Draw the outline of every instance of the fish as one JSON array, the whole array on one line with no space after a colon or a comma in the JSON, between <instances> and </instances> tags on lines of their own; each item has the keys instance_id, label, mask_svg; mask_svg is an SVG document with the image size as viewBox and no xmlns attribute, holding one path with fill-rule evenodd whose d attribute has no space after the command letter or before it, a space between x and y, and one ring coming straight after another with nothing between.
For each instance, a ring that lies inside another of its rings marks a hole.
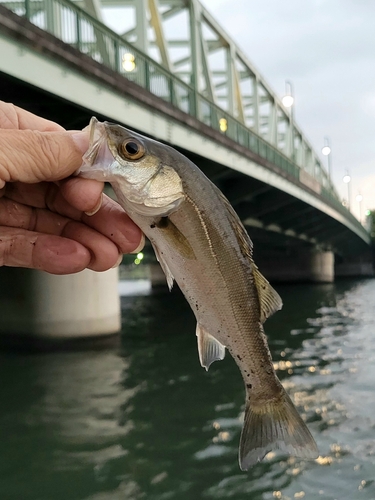
<instances>
[{"instance_id":1,"label":"fish","mask_svg":"<svg viewBox=\"0 0 375 500\"><path fill-rule=\"evenodd\" d=\"M200 364L207 370L214 361L222 360L227 349L241 372L246 392L244 419L239 448L239 466L244 471L263 459L268 452L278 450L303 458L317 459L318 451L313 437L278 378L275 372L263 325L270 316L282 307L282 299L259 270L253 259L253 244L245 228L228 200L194 163L173 148L113 123L99 121L93 116L87 129L90 137L89 149L84 155L79 173L81 177L105 181L111 184L119 203L134 222L140 227L151 243L171 290L174 280L185 296L197 320L196 332Z\"/></svg>"}]
</instances>

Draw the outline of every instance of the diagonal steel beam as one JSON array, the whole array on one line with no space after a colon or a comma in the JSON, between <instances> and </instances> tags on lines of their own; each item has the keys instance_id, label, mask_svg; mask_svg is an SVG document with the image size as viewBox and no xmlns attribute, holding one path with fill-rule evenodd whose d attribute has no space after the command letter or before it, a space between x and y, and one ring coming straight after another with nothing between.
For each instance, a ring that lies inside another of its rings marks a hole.
<instances>
[{"instance_id":1,"label":"diagonal steel beam","mask_svg":"<svg viewBox=\"0 0 375 500\"><path fill-rule=\"evenodd\" d=\"M162 24L161 16L159 10L158 4L158 0L148 0L148 4L150 13L150 23L154 30L157 43L160 53L162 63L168 70L172 72L172 65L170 61L167 44L164 34Z\"/></svg>"}]
</instances>

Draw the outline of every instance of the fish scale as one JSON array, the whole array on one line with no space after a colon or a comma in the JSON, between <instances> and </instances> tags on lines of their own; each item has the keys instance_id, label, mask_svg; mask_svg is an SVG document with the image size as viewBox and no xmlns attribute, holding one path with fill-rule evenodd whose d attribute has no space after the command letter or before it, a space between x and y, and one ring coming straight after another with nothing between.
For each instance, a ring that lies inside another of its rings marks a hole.
<instances>
[{"instance_id":1,"label":"fish scale","mask_svg":"<svg viewBox=\"0 0 375 500\"><path fill-rule=\"evenodd\" d=\"M170 289L175 279L189 303L197 320L198 353L201 364L207 369L213 361L222 359L227 348L241 371L245 386L246 394L244 423L240 441L239 460L241 469L246 470L259 461L270 451L279 449L303 458L316 458L318 454L315 442L275 373L263 326L267 318L283 306L280 297L258 270L252 255L253 244L237 215L226 198L192 162L172 148L142 136L116 124L102 123L93 118L88 129L90 136L90 148L84 156L79 176L110 182L122 207L149 239L165 274Z\"/></svg>"}]
</instances>

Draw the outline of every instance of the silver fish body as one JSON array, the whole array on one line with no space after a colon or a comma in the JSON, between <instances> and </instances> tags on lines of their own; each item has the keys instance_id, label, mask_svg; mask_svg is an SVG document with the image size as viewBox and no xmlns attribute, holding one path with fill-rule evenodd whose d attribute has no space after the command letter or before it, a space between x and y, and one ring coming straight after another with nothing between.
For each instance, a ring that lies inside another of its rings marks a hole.
<instances>
[{"instance_id":1,"label":"silver fish body","mask_svg":"<svg viewBox=\"0 0 375 500\"><path fill-rule=\"evenodd\" d=\"M99 123L94 117L90 123L91 142L80 171L81 176L110 182L122 207L149 239L171 287L174 280L178 283L197 319L198 350L201 364L207 369L213 361L223 359L227 347L240 369L246 388L246 401L244 425L241 437L239 459L243 471L260 460L271 450L280 449L304 458L317 458L317 448L312 436L276 376L263 328L264 321L283 305L280 297L260 273L252 258L252 242L235 212L223 195L192 162L173 149L114 124Z\"/></svg>"}]
</instances>

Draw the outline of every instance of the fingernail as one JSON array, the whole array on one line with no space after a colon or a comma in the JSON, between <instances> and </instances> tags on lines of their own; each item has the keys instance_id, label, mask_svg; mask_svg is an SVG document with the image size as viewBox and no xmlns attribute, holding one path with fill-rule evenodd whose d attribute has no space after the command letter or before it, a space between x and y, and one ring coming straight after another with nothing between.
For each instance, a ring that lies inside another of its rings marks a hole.
<instances>
[{"instance_id":1,"label":"fingernail","mask_svg":"<svg viewBox=\"0 0 375 500\"><path fill-rule=\"evenodd\" d=\"M145 243L145 237L143 233L142 234L141 239L139 244L136 249L129 253L132 254L136 254L140 252L144 247Z\"/></svg>"},{"instance_id":2,"label":"fingernail","mask_svg":"<svg viewBox=\"0 0 375 500\"><path fill-rule=\"evenodd\" d=\"M118 259L114 265L113 264L112 269L115 268L117 268L121 263L123 258L123 254L120 254Z\"/></svg>"},{"instance_id":3,"label":"fingernail","mask_svg":"<svg viewBox=\"0 0 375 500\"><path fill-rule=\"evenodd\" d=\"M91 216L97 213L100 209L102 204L103 198L103 193L102 193L99 200L98 204L90 211L86 211L85 213L87 216Z\"/></svg>"},{"instance_id":4,"label":"fingernail","mask_svg":"<svg viewBox=\"0 0 375 500\"><path fill-rule=\"evenodd\" d=\"M81 151L82 155L85 154L89 146L89 136L87 132L88 131L79 131L81 132L76 132L70 133L68 132L71 137L80 151Z\"/></svg>"}]
</instances>

